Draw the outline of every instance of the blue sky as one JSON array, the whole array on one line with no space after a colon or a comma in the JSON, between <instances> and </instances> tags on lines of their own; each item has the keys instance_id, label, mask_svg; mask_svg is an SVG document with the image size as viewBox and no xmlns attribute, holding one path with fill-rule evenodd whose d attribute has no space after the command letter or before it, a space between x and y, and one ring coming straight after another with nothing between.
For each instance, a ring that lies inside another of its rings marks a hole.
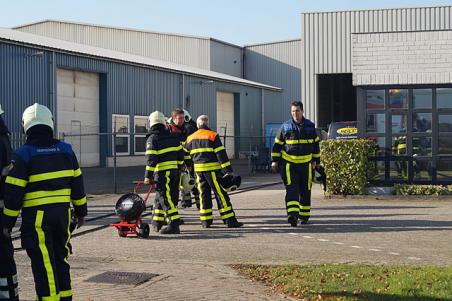
<instances>
[{"instance_id":1,"label":"blue sky","mask_svg":"<svg viewBox=\"0 0 452 301\"><path fill-rule=\"evenodd\" d=\"M0 27L10 27L45 19L55 19L156 31L178 33L190 35L212 37L232 43L240 45L295 38L300 37L300 13L314 11L329 11L354 9L408 7L427 6L452 5L451 1L382 0L376 1L363 0L359 1L333 0L229 0L220 1L214 0L107 0L0 0Z\"/></svg>"}]
</instances>

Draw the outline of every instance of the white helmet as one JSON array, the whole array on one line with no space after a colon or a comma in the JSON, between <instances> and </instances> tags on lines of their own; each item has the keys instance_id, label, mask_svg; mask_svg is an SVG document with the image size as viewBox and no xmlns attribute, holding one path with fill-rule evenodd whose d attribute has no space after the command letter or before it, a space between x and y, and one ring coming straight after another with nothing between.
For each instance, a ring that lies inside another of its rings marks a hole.
<instances>
[{"instance_id":1,"label":"white helmet","mask_svg":"<svg viewBox=\"0 0 452 301\"><path fill-rule=\"evenodd\" d=\"M53 131L54 127L53 116L50 110L46 106L36 103L28 107L24 110L22 120L25 133L32 127L38 125L44 125L49 126Z\"/></svg>"},{"instance_id":2,"label":"white helmet","mask_svg":"<svg viewBox=\"0 0 452 301\"><path fill-rule=\"evenodd\" d=\"M4 113L4 109L3 111L2 107L0 103L0 115Z\"/></svg>"},{"instance_id":3,"label":"white helmet","mask_svg":"<svg viewBox=\"0 0 452 301\"><path fill-rule=\"evenodd\" d=\"M149 127L151 127L157 124L165 124L165 118L164 114L158 111L153 111L149 116Z\"/></svg>"},{"instance_id":4,"label":"white helmet","mask_svg":"<svg viewBox=\"0 0 452 301\"><path fill-rule=\"evenodd\" d=\"M185 172L182 172L181 174L180 187L182 189L185 191L189 191L193 188L195 183L194 179L190 177L189 173Z\"/></svg>"},{"instance_id":5,"label":"white helmet","mask_svg":"<svg viewBox=\"0 0 452 301\"><path fill-rule=\"evenodd\" d=\"M192 118L189 112L185 109L183 109L184 113L184 118L185 122L189 122Z\"/></svg>"}]
</instances>

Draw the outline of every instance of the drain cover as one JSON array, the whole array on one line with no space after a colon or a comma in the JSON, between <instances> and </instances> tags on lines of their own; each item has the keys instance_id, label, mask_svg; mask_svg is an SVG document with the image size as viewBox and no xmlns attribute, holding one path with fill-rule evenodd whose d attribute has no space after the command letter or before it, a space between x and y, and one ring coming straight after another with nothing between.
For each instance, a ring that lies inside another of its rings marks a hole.
<instances>
[{"instance_id":1,"label":"drain cover","mask_svg":"<svg viewBox=\"0 0 452 301\"><path fill-rule=\"evenodd\" d=\"M159 274L144 273L126 272L118 272L108 271L110 272L105 272L98 275L92 277L86 280L87 282L102 283L116 284L135 285L139 285L159 275Z\"/></svg>"}]
</instances>

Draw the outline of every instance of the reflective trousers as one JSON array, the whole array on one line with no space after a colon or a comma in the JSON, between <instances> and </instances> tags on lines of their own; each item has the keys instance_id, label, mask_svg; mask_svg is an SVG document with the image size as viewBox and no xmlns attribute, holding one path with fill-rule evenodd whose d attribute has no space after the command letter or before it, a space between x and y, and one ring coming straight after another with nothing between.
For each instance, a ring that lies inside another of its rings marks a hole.
<instances>
[{"instance_id":1,"label":"reflective trousers","mask_svg":"<svg viewBox=\"0 0 452 301\"><path fill-rule=\"evenodd\" d=\"M163 224L166 220L167 224L174 223L180 224L180 216L177 209L177 206L179 194L180 174L179 170L173 169L171 170L163 171L159 171L154 174L154 181L156 188L156 195L153 213L152 222L154 224Z\"/></svg>"},{"instance_id":2,"label":"reflective trousers","mask_svg":"<svg viewBox=\"0 0 452 301\"><path fill-rule=\"evenodd\" d=\"M220 185L218 181L219 175L218 171L208 171L204 172L196 172L196 186L199 192L200 204L200 220L202 221L213 220L212 202L212 198L211 194L212 190L213 190L217 203L220 214L222 221L235 216L230 199L227 193Z\"/></svg>"},{"instance_id":3,"label":"reflective trousers","mask_svg":"<svg viewBox=\"0 0 452 301\"><path fill-rule=\"evenodd\" d=\"M70 234L70 218L71 214L69 204L54 204L37 207L22 209L22 219L21 234L22 246L26 251L31 260L31 265L34 278L37 300L72 300L72 293L70 271L70 266L68 260L70 252L69 246Z\"/></svg>"},{"instance_id":4,"label":"reflective trousers","mask_svg":"<svg viewBox=\"0 0 452 301\"><path fill-rule=\"evenodd\" d=\"M14 250L11 238L8 238L3 235L3 231L2 214L3 209L0 209L0 301L11 300L18 300L18 286L16 265L14 259Z\"/></svg>"},{"instance_id":5,"label":"reflective trousers","mask_svg":"<svg viewBox=\"0 0 452 301\"><path fill-rule=\"evenodd\" d=\"M296 164L282 160L280 164L279 168L282 179L286 189L285 202L288 216L295 216L298 218L309 219L310 215L311 205L312 171L311 163L306 163Z\"/></svg>"}]
</instances>

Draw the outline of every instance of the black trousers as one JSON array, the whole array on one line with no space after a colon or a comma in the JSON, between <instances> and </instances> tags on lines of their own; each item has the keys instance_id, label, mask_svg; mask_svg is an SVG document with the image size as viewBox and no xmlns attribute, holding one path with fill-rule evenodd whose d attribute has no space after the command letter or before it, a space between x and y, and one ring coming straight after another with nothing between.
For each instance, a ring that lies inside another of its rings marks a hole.
<instances>
[{"instance_id":1,"label":"black trousers","mask_svg":"<svg viewBox=\"0 0 452 301\"><path fill-rule=\"evenodd\" d=\"M174 223L180 224L180 216L177 209L178 198L179 196L180 174L180 170L172 169L174 170L160 171L154 173L154 180L156 187L156 195L153 213L152 224L163 224L165 220L169 223L167 224Z\"/></svg>"},{"instance_id":2,"label":"black trousers","mask_svg":"<svg viewBox=\"0 0 452 301\"><path fill-rule=\"evenodd\" d=\"M31 260L31 265L34 278L37 300L43 300L43 298L50 300L72 300L72 293L70 271L70 267L68 259L70 253L68 244L70 237L70 211L69 204L56 204L22 209L22 219L21 234L22 246L26 251Z\"/></svg>"},{"instance_id":3,"label":"black trousers","mask_svg":"<svg viewBox=\"0 0 452 301\"><path fill-rule=\"evenodd\" d=\"M218 181L219 176L218 171L208 171L204 172L196 172L196 185L198 189L199 193L200 201L200 221L213 220L212 201L211 193L213 189L213 191L217 202L219 212L220 212L221 219L225 220L228 218L235 216L230 199L227 193L220 185Z\"/></svg>"},{"instance_id":4,"label":"black trousers","mask_svg":"<svg viewBox=\"0 0 452 301\"><path fill-rule=\"evenodd\" d=\"M0 301L9 300L18 300L18 286L16 265L14 259L14 250L11 238L8 238L3 235L3 228L2 215L3 209L0 209Z\"/></svg>"},{"instance_id":5,"label":"black trousers","mask_svg":"<svg viewBox=\"0 0 452 301\"><path fill-rule=\"evenodd\" d=\"M280 163L279 170L286 189L285 202L288 216L294 216L302 218L308 220L310 216L311 204L312 170L311 163L294 164L283 160Z\"/></svg>"}]
</instances>

